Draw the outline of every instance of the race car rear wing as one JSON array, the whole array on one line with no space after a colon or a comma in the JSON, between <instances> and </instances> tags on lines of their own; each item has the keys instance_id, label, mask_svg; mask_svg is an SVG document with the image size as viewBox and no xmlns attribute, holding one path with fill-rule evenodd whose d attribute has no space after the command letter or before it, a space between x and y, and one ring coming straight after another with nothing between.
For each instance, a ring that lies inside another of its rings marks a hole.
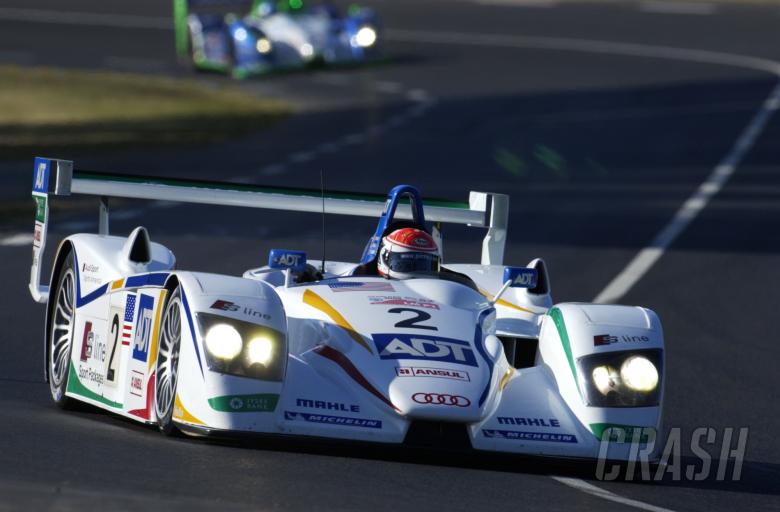
<instances>
[{"instance_id":1,"label":"race car rear wing","mask_svg":"<svg viewBox=\"0 0 780 512\"><path fill-rule=\"evenodd\" d=\"M307 212L362 216L378 218L384 210L387 196L383 194L364 194L328 191L324 193L317 189L275 187L219 182L104 173L75 169L72 161L40 158L36 158L33 176L33 197L37 205L33 246L33 257L29 289L37 302L47 302L49 288L40 284L41 262L46 240L48 220L48 196L91 195L100 197L98 232L103 235L109 235L109 197L115 197ZM482 244L481 263L487 265L502 265L508 221L509 196L502 194L470 191L468 202L433 199L423 200L426 220L436 223L452 223L488 229ZM412 212L409 203L400 205L395 215L398 219L412 219Z\"/></svg>"}]
</instances>

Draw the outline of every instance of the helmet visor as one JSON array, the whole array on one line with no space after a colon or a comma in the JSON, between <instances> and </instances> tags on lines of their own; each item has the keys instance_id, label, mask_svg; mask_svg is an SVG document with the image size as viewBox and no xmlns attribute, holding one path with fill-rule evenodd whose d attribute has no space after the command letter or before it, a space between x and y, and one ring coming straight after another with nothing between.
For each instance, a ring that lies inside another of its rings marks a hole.
<instances>
[{"instance_id":1,"label":"helmet visor","mask_svg":"<svg viewBox=\"0 0 780 512\"><path fill-rule=\"evenodd\" d=\"M391 271L402 273L438 271L439 264L437 255L432 253L409 252L403 253L391 253L386 256L386 264Z\"/></svg>"}]
</instances>

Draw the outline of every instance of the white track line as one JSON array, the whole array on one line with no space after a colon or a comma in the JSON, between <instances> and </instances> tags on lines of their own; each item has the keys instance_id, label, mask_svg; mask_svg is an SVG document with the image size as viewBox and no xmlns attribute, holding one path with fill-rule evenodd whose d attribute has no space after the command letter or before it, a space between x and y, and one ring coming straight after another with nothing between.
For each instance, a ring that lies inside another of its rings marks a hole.
<instances>
[{"instance_id":1,"label":"white track line","mask_svg":"<svg viewBox=\"0 0 780 512\"><path fill-rule=\"evenodd\" d=\"M11 246L9 247L24 246L31 245L33 240L33 236L31 232L29 233L20 233L6 236L0 240L0 246Z\"/></svg>"},{"instance_id":2,"label":"white track line","mask_svg":"<svg viewBox=\"0 0 780 512\"><path fill-rule=\"evenodd\" d=\"M565 485L594 496L635 508L652 512L674 512L670 509L656 506L624 497L603 489L579 479L566 477L551 476L551 478Z\"/></svg>"},{"instance_id":3,"label":"white track line","mask_svg":"<svg viewBox=\"0 0 780 512\"><path fill-rule=\"evenodd\" d=\"M641 250L631 261L606 287L593 301L601 303L614 303L620 299L648 272L674 241L688 226L722 188L734 172L780 105L780 84L778 84L752 119L730 151L714 169L709 176L678 210L668 224L660 231L649 245Z\"/></svg>"},{"instance_id":4,"label":"white track line","mask_svg":"<svg viewBox=\"0 0 780 512\"><path fill-rule=\"evenodd\" d=\"M525 49L541 49L637 57L643 57L731 66L767 72L780 76L780 63L767 59L728 53L663 46L572 38L520 36L466 32L439 32L412 30L388 29L385 33L386 39L393 41L435 44L449 44L467 46L499 47Z\"/></svg>"},{"instance_id":5,"label":"white track line","mask_svg":"<svg viewBox=\"0 0 780 512\"><path fill-rule=\"evenodd\" d=\"M665 1L644 1L639 4L639 11L654 14L672 14L695 15L711 15L717 12L717 7L715 4L704 2Z\"/></svg>"}]
</instances>

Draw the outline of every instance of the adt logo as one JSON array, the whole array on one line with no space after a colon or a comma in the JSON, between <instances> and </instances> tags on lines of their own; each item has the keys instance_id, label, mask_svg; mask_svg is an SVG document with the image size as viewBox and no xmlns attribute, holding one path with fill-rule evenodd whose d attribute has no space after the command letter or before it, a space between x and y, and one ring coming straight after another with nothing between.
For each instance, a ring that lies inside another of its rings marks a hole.
<instances>
[{"instance_id":1,"label":"adt logo","mask_svg":"<svg viewBox=\"0 0 780 512\"><path fill-rule=\"evenodd\" d=\"M302 251L294 251L279 249L272 249L269 256L269 267L276 269L290 269L296 271L301 271L305 270L306 260L306 253Z\"/></svg>"},{"instance_id":2,"label":"adt logo","mask_svg":"<svg viewBox=\"0 0 780 512\"><path fill-rule=\"evenodd\" d=\"M36 170L33 183L33 190L37 192L41 192L45 193L48 189L48 180L49 176L48 169L48 162L44 160L36 160Z\"/></svg>"},{"instance_id":3,"label":"adt logo","mask_svg":"<svg viewBox=\"0 0 780 512\"><path fill-rule=\"evenodd\" d=\"M469 343L465 341L434 336L407 334L373 334L372 337L381 359L399 359L428 360L455 363L477 367L475 355Z\"/></svg>"},{"instance_id":4,"label":"adt logo","mask_svg":"<svg viewBox=\"0 0 780 512\"><path fill-rule=\"evenodd\" d=\"M133 358L140 361L145 362L148 360L148 355L153 326L153 313L154 301L153 297L142 294L139 295L139 306L136 324L135 338L133 348Z\"/></svg>"}]
</instances>

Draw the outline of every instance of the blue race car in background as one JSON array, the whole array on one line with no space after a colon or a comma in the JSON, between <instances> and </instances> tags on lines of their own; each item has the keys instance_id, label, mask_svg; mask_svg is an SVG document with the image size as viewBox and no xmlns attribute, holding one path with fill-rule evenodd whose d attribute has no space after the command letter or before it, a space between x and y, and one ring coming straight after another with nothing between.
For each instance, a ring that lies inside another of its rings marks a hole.
<instances>
[{"instance_id":1,"label":"blue race car in background","mask_svg":"<svg viewBox=\"0 0 780 512\"><path fill-rule=\"evenodd\" d=\"M190 60L196 69L227 72L238 78L284 69L302 68L314 63L337 64L353 64L367 61L378 56L381 36L380 24L373 10L357 6L351 6L345 16L332 3L303 0L255 0L251 2L235 0L174 0L174 10L177 52L181 60ZM248 13L244 15L220 12L231 6L248 9Z\"/></svg>"}]
</instances>

